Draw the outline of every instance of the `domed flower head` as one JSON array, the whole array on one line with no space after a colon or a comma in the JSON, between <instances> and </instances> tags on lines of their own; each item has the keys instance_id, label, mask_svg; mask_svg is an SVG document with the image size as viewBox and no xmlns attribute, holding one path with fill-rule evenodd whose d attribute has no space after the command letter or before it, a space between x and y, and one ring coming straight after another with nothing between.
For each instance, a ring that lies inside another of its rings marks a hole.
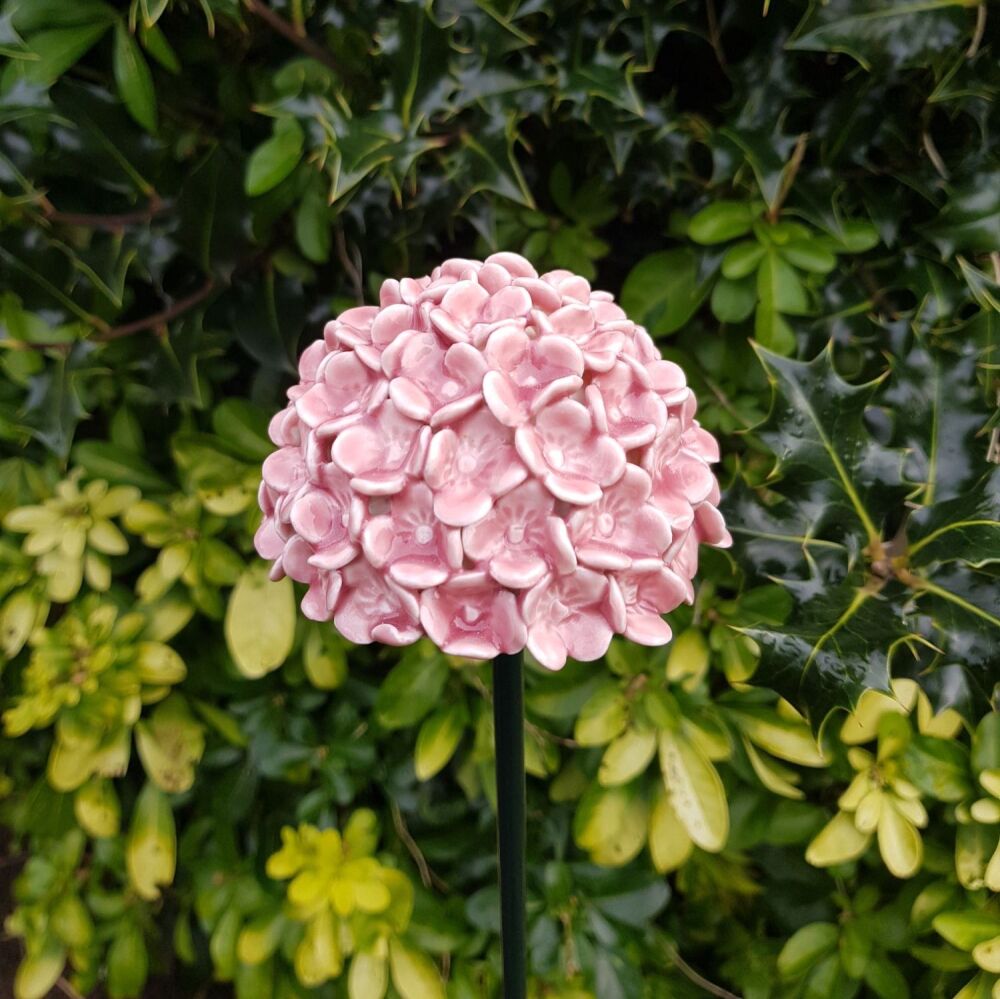
<instances>
[{"instance_id":1,"label":"domed flower head","mask_svg":"<svg viewBox=\"0 0 1000 999\"><path fill-rule=\"evenodd\" d=\"M316 620L328 621L351 642L407 645L426 635L447 653L483 659L528 648L542 665L558 670L567 660L600 658L615 633L642 644L661 645L671 637L663 615L693 597L699 545L729 546L731 540L718 507L721 492L710 465L719 459L717 443L695 420L697 403L678 364L664 360L647 332L630 320L610 295L565 269L542 274L516 253L497 253L483 261L452 258L424 277L385 280L376 306L352 308L327 324L322 337L303 352L287 407L271 421L270 434L277 449L265 462L259 497L263 518L254 540L260 555L273 562L272 577L287 575L306 587L302 612Z\"/></svg>"}]
</instances>

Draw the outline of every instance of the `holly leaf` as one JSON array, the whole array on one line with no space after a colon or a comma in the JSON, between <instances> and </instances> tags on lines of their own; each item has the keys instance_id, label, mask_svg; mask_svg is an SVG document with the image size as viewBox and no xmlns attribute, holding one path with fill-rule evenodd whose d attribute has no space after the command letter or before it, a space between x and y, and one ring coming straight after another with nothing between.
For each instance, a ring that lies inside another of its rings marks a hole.
<instances>
[{"instance_id":1,"label":"holly leaf","mask_svg":"<svg viewBox=\"0 0 1000 999\"><path fill-rule=\"evenodd\" d=\"M812 5L787 46L790 50L840 52L851 56L866 69L906 65L930 53L939 52L955 44L972 30L973 20L963 8L974 7L976 0L832 0L826 3Z\"/></svg>"},{"instance_id":2,"label":"holly leaf","mask_svg":"<svg viewBox=\"0 0 1000 999\"><path fill-rule=\"evenodd\" d=\"M896 645L907 637L907 631L887 600L872 587L866 586L860 572L840 586L830 589L821 583L807 591L800 590L794 616L782 627L740 629L759 643L761 660L753 681L772 688L793 703L800 706L816 729L832 708L850 709L866 689L889 690L889 659Z\"/></svg>"},{"instance_id":3,"label":"holly leaf","mask_svg":"<svg viewBox=\"0 0 1000 999\"><path fill-rule=\"evenodd\" d=\"M757 349L775 393L769 417L754 432L776 455L774 470L765 486L754 490L740 483L727 494L726 517L737 542L736 553L754 581L768 580L783 587L791 598L791 612L782 624L765 623L741 630L758 644L761 658L753 682L772 687L799 707L817 730L831 708L850 708L865 689L887 689L897 650L905 643L910 657L901 660L904 672L917 675L937 702L945 672L960 664L972 688L987 696L1000 678L1000 579L994 566L1000 561L1000 469L983 475L985 462L957 461L986 415L977 411L976 356L930 350L918 341L884 376L863 386L848 385L834 370L830 347L809 363L791 360ZM906 444L905 450L887 447L869 427L890 426L883 438ZM916 490L906 474L916 470ZM878 413L888 420L868 419Z\"/></svg>"},{"instance_id":4,"label":"holly leaf","mask_svg":"<svg viewBox=\"0 0 1000 999\"><path fill-rule=\"evenodd\" d=\"M774 453L777 459L771 479L788 480L819 495L830 508L822 516L852 533L863 532L872 551L878 546L886 515L897 507L907 491L901 478L902 454L878 443L864 425L865 410L880 380L856 387L841 379L833 366L832 343L811 362L797 362L759 347L755 348L774 390L771 413L754 432Z\"/></svg>"}]
</instances>

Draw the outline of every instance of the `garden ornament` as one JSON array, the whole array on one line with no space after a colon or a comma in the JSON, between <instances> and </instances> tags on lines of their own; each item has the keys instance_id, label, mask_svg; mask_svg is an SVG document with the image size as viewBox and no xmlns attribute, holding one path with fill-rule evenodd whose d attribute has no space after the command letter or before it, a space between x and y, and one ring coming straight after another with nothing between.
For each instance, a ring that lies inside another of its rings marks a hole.
<instances>
[{"instance_id":1,"label":"garden ornament","mask_svg":"<svg viewBox=\"0 0 1000 999\"><path fill-rule=\"evenodd\" d=\"M726 547L732 542L718 509L719 487L710 465L720 457L715 439L695 421L696 402L679 365L664 359L645 330L628 319L612 297L566 269L539 274L525 258L505 251L479 261L451 258L426 277L384 281L378 306L353 307L326 325L323 336L304 351L288 405L271 421L270 434L278 449L264 461L256 551L273 563L272 578L287 576L307 586L301 609L312 620L329 621L349 642L407 645L426 635L447 654L493 661L505 997L519 999L525 995L524 920L525 787L523 755L523 648L548 670L604 655L614 634L644 645L663 645L672 635L661 615L692 599L700 543Z\"/></svg>"}]
</instances>

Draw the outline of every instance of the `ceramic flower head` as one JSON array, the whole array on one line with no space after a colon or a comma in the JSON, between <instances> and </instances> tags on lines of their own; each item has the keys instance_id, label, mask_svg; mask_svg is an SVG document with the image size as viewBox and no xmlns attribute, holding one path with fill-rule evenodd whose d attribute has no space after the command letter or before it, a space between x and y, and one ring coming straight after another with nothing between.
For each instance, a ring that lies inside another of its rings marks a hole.
<instances>
[{"instance_id":1,"label":"ceramic flower head","mask_svg":"<svg viewBox=\"0 0 1000 999\"><path fill-rule=\"evenodd\" d=\"M662 358L646 331L629 320L608 292L593 291L585 279L562 269L539 275L527 260L513 253L496 253L484 262L452 258L424 278L385 281L378 306L352 308L326 325L323 338L304 350L288 406L273 419L269 432L278 449L264 463L260 499L264 517L255 539L259 555L274 562L273 577L288 575L309 587L301 608L311 619L329 621L352 643L410 644L425 634L447 653L484 659L526 648L545 666L558 670L569 656L587 661L603 656L614 633L651 646L671 639L662 615L692 598L699 543L726 547L731 541L718 510L719 487L709 465L719 459L716 441L695 420L696 403L679 366Z\"/></svg>"}]
</instances>

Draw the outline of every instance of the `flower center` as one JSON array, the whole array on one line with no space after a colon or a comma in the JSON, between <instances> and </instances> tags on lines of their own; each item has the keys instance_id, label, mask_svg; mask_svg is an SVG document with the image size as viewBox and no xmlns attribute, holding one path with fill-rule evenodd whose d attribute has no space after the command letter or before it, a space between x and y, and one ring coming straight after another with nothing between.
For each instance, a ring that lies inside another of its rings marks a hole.
<instances>
[{"instance_id":1,"label":"flower center","mask_svg":"<svg viewBox=\"0 0 1000 999\"><path fill-rule=\"evenodd\" d=\"M431 526L424 524L420 524L414 533L415 539L418 544L425 545L431 541L433 536L433 530Z\"/></svg>"},{"instance_id":2,"label":"flower center","mask_svg":"<svg viewBox=\"0 0 1000 999\"><path fill-rule=\"evenodd\" d=\"M612 514L605 512L598 516L596 523L596 528L598 533L605 537L609 537L614 532L615 526L615 520Z\"/></svg>"},{"instance_id":3,"label":"flower center","mask_svg":"<svg viewBox=\"0 0 1000 999\"><path fill-rule=\"evenodd\" d=\"M466 453L459 457L457 463L457 468L460 473L464 475L470 475L477 470L478 462L476 456L472 454Z\"/></svg>"},{"instance_id":4,"label":"flower center","mask_svg":"<svg viewBox=\"0 0 1000 999\"><path fill-rule=\"evenodd\" d=\"M462 620L467 624L474 624L482 617L482 611L477 607L471 604L466 604L460 612Z\"/></svg>"},{"instance_id":5,"label":"flower center","mask_svg":"<svg viewBox=\"0 0 1000 999\"><path fill-rule=\"evenodd\" d=\"M565 462L565 456L562 450L557 447L548 447L545 452L545 456L548 463L555 468L562 468Z\"/></svg>"},{"instance_id":6,"label":"flower center","mask_svg":"<svg viewBox=\"0 0 1000 999\"><path fill-rule=\"evenodd\" d=\"M516 545L522 543L525 535L525 529L523 525L519 524L515 524L510 526L506 533L508 543Z\"/></svg>"},{"instance_id":7,"label":"flower center","mask_svg":"<svg viewBox=\"0 0 1000 999\"><path fill-rule=\"evenodd\" d=\"M558 622L567 618L570 613L569 608L561 601L555 598L550 607L550 615L552 620Z\"/></svg>"},{"instance_id":8,"label":"flower center","mask_svg":"<svg viewBox=\"0 0 1000 999\"><path fill-rule=\"evenodd\" d=\"M441 395L445 398L452 399L459 393L460 387L456 381L448 380L441 385L440 389Z\"/></svg>"}]
</instances>

